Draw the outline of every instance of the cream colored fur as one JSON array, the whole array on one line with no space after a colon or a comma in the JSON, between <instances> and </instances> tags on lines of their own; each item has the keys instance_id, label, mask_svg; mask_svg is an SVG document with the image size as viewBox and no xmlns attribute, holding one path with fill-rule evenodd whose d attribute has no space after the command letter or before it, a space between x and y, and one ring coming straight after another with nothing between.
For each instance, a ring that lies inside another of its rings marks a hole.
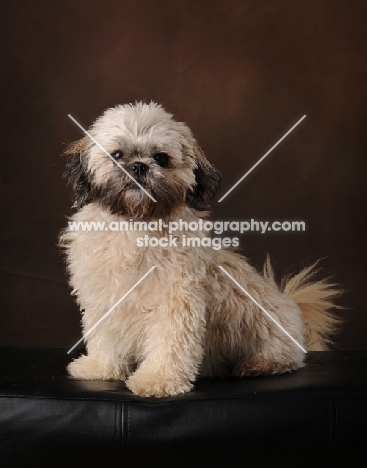
<instances>
[{"instance_id":1,"label":"cream colored fur","mask_svg":"<svg viewBox=\"0 0 367 468\"><path fill-rule=\"evenodd\" d=\"M244 257L230 249L214 250L210 247L138 247L135 240L148 232L124 231L71 231L65 228L60 237L60 243L65 251L69 280L82 313L82 327L85 334L153 265L154 270L115 310L86 337L87 353L70 363L68 370L71 376L78 379L117 379L125 381L128 388L137 395L160 397L190 392L198 375L213 376L231 374L237 376L278 374L295 370L304 365L305 353L255 305L223 272L218 266L225 268L288 332L298 343L310 350L326 350L338 321L331 311L338 289L324 281L312 282L313 267L307 268L278 287L269 262L265 265L264 274L259 274ZM165 212L165 220L180 219L194 221L208 215L189 206L185 201L186 193L195 186L194 168L200 163L206 171L211 166L197 145L188 127L173 120L172 116L154 103L145 105L139 103L133 106L119 106L106 112L91 129L92 134L111 153L118 145L138 148L140 159L150 166L151 179L144 179L152 194L164 177L181 188L172 197L172 209ZM96 187L104 187L115 168L96 146L84 139L68 151L78 158L84 158ZM97 198L76 209L71 221L119 221L131 218L131 214L112 213ZM137 200L146 205L139 219L148 219L152 206L140 189L127 193L123 201L137 207ZM169 170L157 167L149 160L149 148L156 148L167 153L171 159ZM182 236L204 237L206 232L177 232L178 245ZM162 231L153 235L167 237L169 233ZM125 177L120 184L129 184Z\"/></svg>"}]
</instances>

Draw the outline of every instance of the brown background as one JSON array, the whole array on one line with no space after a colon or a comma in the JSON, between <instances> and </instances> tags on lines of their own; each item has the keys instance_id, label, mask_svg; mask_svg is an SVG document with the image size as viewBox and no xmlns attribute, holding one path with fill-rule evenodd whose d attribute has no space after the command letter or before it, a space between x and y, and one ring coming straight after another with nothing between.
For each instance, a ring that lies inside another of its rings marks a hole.
<instances>
[{"instance_id":1,"label":"brown background","mask_svg":"<svg viewBox=\"0 0 367 468\"><path fill-rule=\"evenodd\" d=\"M339 303L350 308L341 314L348 320L336 343L340 349L367 349L366 276L366 157L367 3L355 0L181 1L175 0L111 1L17 1L1 7L1 144L1 304L0 345L70 347L80 338L79 315L67 285L61 256L56 246L58 232L65 225L70 209L69 193L60 178L66 161L60 156L65 144L79 137L80 132L67 116L69 112L86 127L107 107L137 100L154 100L161 103L180 120L188 123L209 158L223 173L222 187L213 205L213 218L221 220L305 220L308 226L305 233L254 233L241 236L241 246L245 254L256 267L260 267L268 251L273 259L278 276L323 257L323 273L342 285L347 291ZM216 202L304 113L306 118L224 202Z\"/></svg>"}]
</instances>

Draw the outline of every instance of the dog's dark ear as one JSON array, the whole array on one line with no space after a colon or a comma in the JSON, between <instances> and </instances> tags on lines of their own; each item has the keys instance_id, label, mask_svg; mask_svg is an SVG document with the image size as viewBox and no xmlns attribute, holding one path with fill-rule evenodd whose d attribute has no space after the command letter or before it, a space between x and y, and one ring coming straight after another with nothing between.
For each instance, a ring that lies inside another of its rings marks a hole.
<instances>
[{"instance_id":1,"label":"dog's dark ear","mask_svg":"<svg viewBox=\"0 0 367 468\"><path fill-rule=\"evenodd\" d=\"M72 194L75 205L75 207L79 209L95 200L98 194L98 190L93 185L93 175L88 171L85 150L86 139L85 137L72 143L68 146L63 154L69 157L67 161L65 170L62 177L72 189Z\"/></svg>"},{"instance_id":2,"label":"dog's dark ear","mask_svg":"<svg viewBox=\"0 0 367 468\"><path fill-rule=\"evenodd\" d=\"M187 192L186 202L190 207L200 211L208 210L211 199L213 199L219 188L221 180L221 173L209 163L203 151L196 142L194 149L194 153L197 166L194 170L195 180L195 186Z\"/></svg>"}]
</instances>

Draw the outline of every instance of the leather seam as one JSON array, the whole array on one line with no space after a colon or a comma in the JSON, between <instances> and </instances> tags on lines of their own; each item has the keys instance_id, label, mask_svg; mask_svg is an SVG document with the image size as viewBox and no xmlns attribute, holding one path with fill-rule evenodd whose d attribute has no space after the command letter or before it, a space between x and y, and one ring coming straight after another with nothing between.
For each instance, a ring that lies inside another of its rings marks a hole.
<instances>
[{"instance_id":1,"label":"leather seam","mask_svg":"<svg viewBox=\"0 0 367 468\"><path fill-rule=\"evenodd\" d=\"M331 400L329 403L329 422L328 426L329 434L329 466L332 468L334 467L334 454L333 450L334 446L334 432L333 428L334 408L334 402Z\"/></svg>"},{"instance_id":2,"label":"leather seam","mask_svg":"<svg viewBox=\"0 0 367 468\"><path fill-rule=\"evenodd\" d=\"M125 402L121 405L121 412L122 410L121 418L122 434L121 438L122 458L122 464L123 468L128 466L127 461L127 455L128 457L127 450L127 443L126 430L127 432L126 416L127 406Z\"/></svg>"},{"instance_id":3,"label":"leather seam","mask_svg":"<svg viewBox=\"0 0 367 468\"><path fill-rule=\"evenodd\" d=\"M334 428L334 438L333 455L333 459L334 465L332 466L336 466L337 459L338 445L338 436L339 418L338 405L336 400L334 400L334 410L335 408L334 423L335 427Z\"/></svg>"}]
</instances>

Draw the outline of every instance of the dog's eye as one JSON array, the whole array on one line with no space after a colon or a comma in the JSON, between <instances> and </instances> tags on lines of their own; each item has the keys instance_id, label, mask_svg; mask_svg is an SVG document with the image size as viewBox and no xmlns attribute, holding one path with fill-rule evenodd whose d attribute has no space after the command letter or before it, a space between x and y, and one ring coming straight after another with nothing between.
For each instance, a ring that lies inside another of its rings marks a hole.
<instances>
[{"instance_id":1,"label":"dog's eye","mask_svg":"<svg viewBox=\"0 0 367 468\"><path fill-rule=\"evenodd\" d=\"M123 156L123 152L121 150L117 150L113 152L112 151L111 156L116 160L118 160L122 158Z\"/></svg>"},{"instance_id":2,"label":"dog's eye","mask_svg":"<svg viewBox=\"0 0 367 468\"><path fill-rule=\"evenodd\" d=\"M162 167L166 167L168 164L169 157L168 156L166 153L160 152L161 153L156 153L153 157L154 160Z\"/></svg>"}]
</instances>

